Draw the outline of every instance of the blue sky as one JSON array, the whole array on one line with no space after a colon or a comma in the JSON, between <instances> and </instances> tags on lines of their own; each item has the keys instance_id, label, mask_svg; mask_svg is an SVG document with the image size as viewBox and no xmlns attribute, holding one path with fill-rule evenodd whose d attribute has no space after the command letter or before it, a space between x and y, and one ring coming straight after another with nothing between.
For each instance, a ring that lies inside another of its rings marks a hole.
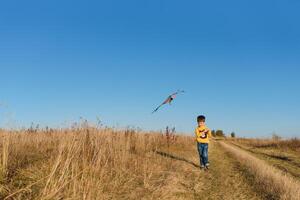
<instances>
[{"instance_id":1,"label":"blue sky","mask_svg":"<svg viewBox=\"0 0 300 200\"><path fill-rule=\"evenodd\" d=\"M208 126L213 129L222 129L228 132L235 131L239 136L254 137L268 137L274 132L283 136L300 136L300 78L300 37L299 14L300 2L295 0L280 1L272 0L260 1L256 0L248 1L231 0L227 1L179 1L175 0L115 1L32 1L8 1L0 3L0 67L1 71L0 116L1 127L18 126L30 126L31 122L57 127L78 120L80 116L94 122L98 115L106 125L120 127L131 126L140 127L146 130L163 130L167 125L174 126L179 130L191 134L196 125L195 119L198 114L206 114ZM177 97L172 106L165 106L158 113L151 115L151 111L169 95L178 89L185 89L186 93Z\"/></svg>"}]
</instances>

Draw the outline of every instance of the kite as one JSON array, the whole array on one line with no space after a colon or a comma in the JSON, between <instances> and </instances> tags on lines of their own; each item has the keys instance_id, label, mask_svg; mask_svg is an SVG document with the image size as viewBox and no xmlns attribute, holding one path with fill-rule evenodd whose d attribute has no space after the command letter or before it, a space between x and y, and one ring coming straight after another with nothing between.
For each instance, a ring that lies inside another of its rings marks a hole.
<instances>
[{"instance_id":1,"label":"kite","mask_svg":"<svg viewBox=\"0 0 300 200\"><path fill-rule=\"evenodd\" d=\"M178 90L178 91L172 94L160 105L152 112L152 114L158 111L160 107L168 103L171 105L171 103L176 97L179 93L183 93L186 92L182 90Z\"/></svg>"}]
</instances>

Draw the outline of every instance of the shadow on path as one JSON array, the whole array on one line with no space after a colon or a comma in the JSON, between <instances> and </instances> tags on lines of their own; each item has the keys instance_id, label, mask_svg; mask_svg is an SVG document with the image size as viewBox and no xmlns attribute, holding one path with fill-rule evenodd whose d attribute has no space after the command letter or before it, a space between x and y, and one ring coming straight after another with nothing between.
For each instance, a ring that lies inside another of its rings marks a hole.
<instances>
[{"instance_id":1,"label":"shadow on path","mask_svg":"<svg viewBox=\"0 0 300 200\"><path fill-rule=\"evenodd\" d=\"M165 157L181 161L183 161L192 165L195 167L199 168L200 166L191 161L187 160L187 159L176 156L165 152L158 151L154 151L155 153L164 157Z\"/></svg>"}]
</instances>

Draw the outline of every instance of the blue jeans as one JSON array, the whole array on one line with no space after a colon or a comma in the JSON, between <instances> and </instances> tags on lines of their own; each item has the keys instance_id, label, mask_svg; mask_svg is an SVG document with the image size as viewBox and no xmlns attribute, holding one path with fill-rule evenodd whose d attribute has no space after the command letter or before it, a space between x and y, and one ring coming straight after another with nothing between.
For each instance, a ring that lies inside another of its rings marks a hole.
<instances>
[{"instance_id":1,"label":"blue jeans","mask_svg":"<svg viewBox=\"0 0 300 200\"><path fill-rule=\"evenodd\" d=\"M208 165L208 144L206 143L198 143L197 141L197 148L199 153L200 161L200 166L206 166L207 163Z\"/></svg>"}]
</instances>

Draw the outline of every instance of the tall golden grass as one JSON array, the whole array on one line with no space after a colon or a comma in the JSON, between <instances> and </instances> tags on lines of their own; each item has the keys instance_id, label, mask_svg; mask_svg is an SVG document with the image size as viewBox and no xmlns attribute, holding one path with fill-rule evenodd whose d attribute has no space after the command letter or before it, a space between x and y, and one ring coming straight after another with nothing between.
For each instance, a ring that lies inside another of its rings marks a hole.
<instances>
[{"instance_id":1,"label":"tall golden grass","mask_svg":"<svg viewBox=\"0 0 300 200\"><path fill-rule=\"evenodd\" d=\"M300 183L297 181L271 166L267 164L267 163L240 149L232 146L224 142L220 142L224 149L233 155L240 163L246 167L249 172L254 176L255 182L261 190L267 192L271 199L294 200L300 200Z\"/></svg>"},{"instance_id":2,"label":"tall golden grass","mask_svg":"<svg viewBox=\"0 0 300 200\"><path fill-rule=\"evenodd\" d=\"M79 128L50 131L4 131L0 132L0 136L2 141L0 145L1 152L0 179L0 199L109 199L122 199L161 198L169 192L161 189L164 184L169 171L172 167L172 159L168 159L164 157L159 156L154 152L168 147L167 142L165 137L159 133L154 133L138 132L134 130L129 130L119 131L108 128L98 129L89 127L87 128ZM194 142L190 137L180 136L176 141L172 141L173 145L190 145Z\"/></svg>"},{"instance_id":3,"label":"tall golden grass","mask_svg":"<svg viewBox=\"0 0 300 200\"><path fill-rule=\"evenodd\" d=\"M196 151L193 137L181 135L171 139L157 132L146 132L134 130L116 130L108 128L79 127L57 130L34 130L8 131L0 130L0 199L34 199L38 200L67 199L150 199L172 199L171 193L178 190L178 185L173 184L172 172L180 173L174 169L175 160L167 156L161 156L158 152L164 152L171 155L170 149L181 151ZM233 153L255 176L256 181L269 193L276 195L282 199L300 199L299 183L279 172L262 161L222 142L223 147Z\"/></svg>"}]
</instances>

